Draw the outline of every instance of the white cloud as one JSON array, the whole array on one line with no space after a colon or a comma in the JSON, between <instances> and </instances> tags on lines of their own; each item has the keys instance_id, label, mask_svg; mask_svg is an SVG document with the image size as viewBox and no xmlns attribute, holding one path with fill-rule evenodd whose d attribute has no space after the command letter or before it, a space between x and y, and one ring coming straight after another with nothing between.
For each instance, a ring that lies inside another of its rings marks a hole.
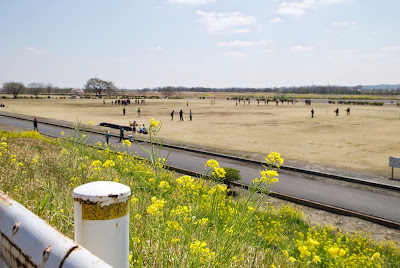
<instances>
[{"instance_id":1,"label":"white cloud","mask_svg":"<svg viewBox=\"0 0 400 268\"><path fill-rule=\"evenodd\" d=\"M153 49L156 51L163 51L164 49L164 48L158 45L159 46L157 46Z\"/></svg>"},{"instance_id":2,"label":"white cloud","mask_svg":"<svg viewBox=\"0 0 400 268\"><path fill-rule=\"evenodd\" d=\"M244 48L248 47L265 45L269 43L271 41L263 40L258 42L250 41L243 41L235 40L237 41L225 42L221 42L217 43L217 46L220 47L229 47Z\"/></svg>"},{"instance_id":3,"label":"white cloud","mask_svg":"<svg viewBox=\"0 0 400 268\"><path fill-rule=\"evenodd\" d=\"M279 14L288 15L292 15L296 16L303 15L306 11L307 10L313 8L318 3L314 0L302 0L304 1L296 2L285 2L281 3L277 10L278 15Z\"/></svg>"},{"instance_id":4,"label":"white cloud","mask_svg":"<svg viewBox=\"0 0 400 268\"><path fill-rule=\"evenodd\" d=\"M29 47L25 47L27 48L23 48L27 51L28 51L39 54L41 53L41 51L37 49Z\"/></svg>"},{"instance_id":5,"label":"white cloud","mask_svg":"<svg viewBox=\"0 0 400 268\"><path fill-rule=\"evenodd\" d=\"M228 52L224 54L224 56L229 57L242 57L247 56L247 54L242 52L234 51L230 52Z\"/></svg>"},{"instance_id":6,"label":"white cloud","mask_svg":"<svg viewBox=\"0 0 400 268\"><path fill-rule=\"evenodd\" d=\"M299 1L288 1L282 2L279 6L276 11L279 14L286 15L299 16L305 14L308 10L317 8L318 6L323 5L327 5L343 3L350 1L348 0L301 0Z\"/></svg>"},{"instance_id":7,"label":"white cloud","mask_svg":"<svg viewBox=\"0 0 400 268\"><path fill-rule=\"evenodd\" d=\"M214 2L217 0L170 0L167 2L181 4L198 5L207 4L209 2Z\"/></svg>"},{"instance_id":8,"label":"white cloud","mask_svg":"<svg viewBox=\"0 0 400 268\"><path fill-rule=\"evenodd\" d=\"M277 17L275 18L270 20L269 22L272 23L280 23L284 21L280 18L278 17Z\"/></svg>"},{"instance_id":9,"label":"white cloud","mask_svg":"<svg viewBox=\"0 0 400 268\"><path fill-rule=\"evenodd\" d=\"M334 4L345 3L349 1L347 0L320 0L320 2L319 0L320 4Z\"/></svg>"},{"instance_id":10,"label":"white cloud","mask_svg":"<svg viewBox=\"0 0 400 268\"><path fill-rule=\"evenodd\" d=\"M355 21L350 21L352 22L346 21L335 21L331 23L332 26L337 27L345 27L353 25L357 24L356 23Z\"/></svg>"},{"instance_id":11,"label":"white cloud","mask_svg":"<svg viewBox=\"0 0 400 268\"><path fill-rule=\"evenodd\" d=\"M255 17L251 16L245 16L240 12L226 13L204 12L199 10L195 13L200 17L197 21L206 25L208 32L213 33L225 32L234 33L243 33L251 31L247 28L242 28L245 26L253 25L256 21Z\"/></svg>"},{"instance_id":12,"label":"white cloud","mask_svg":"<svg viewBox=\"0 0 400 268\"><path fill-rule=\"evenodd\" d=\"M262 52L267 53L271 53L274 51L270 49L267 49Z\"/></svg>"},{"instance_id":13,"label":"white cloud","mask_svg":"<svg viewBox=\"0 0 400 268\"><path fill-rule=\"evenodd\" d=\"M400 51L400 46L393 46L389 47L384 47L380 49L380 51L385 52L396 52Z\"/></svg>"},{"instance_id":14,"label":"white cloud","mask_svg":"<svg viewBox=\"0 0 400 268\"><path fill-rule=\"evenodd\" d=\"M298 46L294 46L290 48L290 51L296 53L308 52L314 49L313 48L312 46L308 46L296 45Z\"/></svg>"}]
</instances>

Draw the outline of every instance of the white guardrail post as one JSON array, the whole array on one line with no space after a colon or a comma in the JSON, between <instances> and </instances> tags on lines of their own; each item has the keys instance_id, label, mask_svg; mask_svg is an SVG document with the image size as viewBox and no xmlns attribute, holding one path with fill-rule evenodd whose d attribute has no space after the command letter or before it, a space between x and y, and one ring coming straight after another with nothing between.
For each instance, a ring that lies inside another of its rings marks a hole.
<instances>
[{"instance_id":1,"label":"white guardrail post","mask_svg":"<svg viewBox=\"0 0 400 268\"><path fill-rule=\"evenodd\" d=\"M51 268L55 267L72 268L84 267L111 268L110 266L84 248L65 236L0 190L0 267L46 267Z\"/></svg>"},{"instance_id":2,"label":"white guardrail post","mask_svg":"<svg viewBox=\"0 0 400 268\"><path fill-rule=\"evenodd\" d=\"M97 181L82 185L74 189L73 194L75 202L75 241L98 256L113 267L124 268L129 267L129 200L131 192L129 187L119 183L107 181Z\"/></svg>"}]
</instances>

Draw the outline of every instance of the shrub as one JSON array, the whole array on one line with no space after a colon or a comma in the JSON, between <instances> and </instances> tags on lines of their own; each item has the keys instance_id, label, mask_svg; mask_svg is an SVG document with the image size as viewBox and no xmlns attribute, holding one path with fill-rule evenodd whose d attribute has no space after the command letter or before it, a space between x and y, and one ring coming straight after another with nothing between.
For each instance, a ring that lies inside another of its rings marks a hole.
<instances>
[{"instance_id":1,"label":"shrub","mask_svg":"<svg viewBox=\"0 0 400 268\"><path fill-rule=\"evenodd\" d=\"M223 168L225 171L226 172L225 177L223 180L223 183L229 186L230 186L232 182L237 181L242 179L241 175L240 174L240 170L235 169L233 168L227 167L223 167Z\"/></svg>"}]
</instances>

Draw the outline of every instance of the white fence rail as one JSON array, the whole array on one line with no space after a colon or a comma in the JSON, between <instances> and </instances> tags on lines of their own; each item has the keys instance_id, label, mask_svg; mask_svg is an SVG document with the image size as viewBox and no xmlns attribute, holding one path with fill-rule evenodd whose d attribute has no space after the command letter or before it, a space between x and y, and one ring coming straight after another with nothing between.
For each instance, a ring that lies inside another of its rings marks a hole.
<instances>
[{"instance_id":1,"label":"white fence rail","mask_svg":"<svg viewBox=\"0 0 400 268\"><path fill-rule=\"evenodd\" d=\"M0 190L0 267L6 266L11 267L61 267L65 268L82 267L111 268L108 264L56 230L3 192Z\"/></svg>"}]
</instances>

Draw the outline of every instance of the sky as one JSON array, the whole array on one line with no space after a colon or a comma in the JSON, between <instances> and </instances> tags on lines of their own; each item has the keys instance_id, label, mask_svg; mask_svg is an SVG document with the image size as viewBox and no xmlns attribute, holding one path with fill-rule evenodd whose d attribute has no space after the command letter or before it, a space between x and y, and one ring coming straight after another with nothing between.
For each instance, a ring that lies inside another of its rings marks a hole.
<instances>
[{"instance_id":1,"label":"sky","mask_svg":"<svg viewBox=\"0 0 400 268\"><path fill-rule=\"evenodd\" d=\"M118 88L127 89L153 88L161 86L210 87L222 88L231 87L253 87L257 88L312 85L351 85L400 84L400 1L394 0L168 0L0 0L0 84L12 81L27 84L33 82L49 83L59 87L83 87L87 80L94 77L113 82Z\"/></svg>"}]
</instances>

